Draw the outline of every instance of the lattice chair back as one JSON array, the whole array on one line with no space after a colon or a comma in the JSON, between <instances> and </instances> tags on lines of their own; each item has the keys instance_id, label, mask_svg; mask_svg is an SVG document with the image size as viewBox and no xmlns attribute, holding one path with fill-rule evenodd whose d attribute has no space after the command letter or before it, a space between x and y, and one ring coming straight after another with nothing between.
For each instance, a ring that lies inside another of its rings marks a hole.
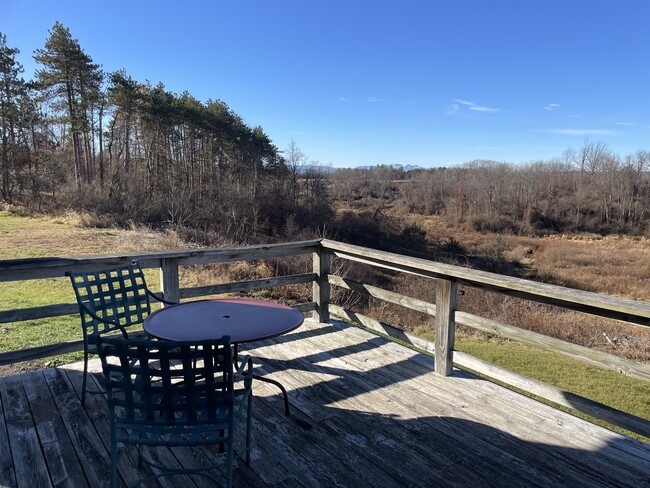
<instances>
[{"instance_id":1,"label":"lattice chair back","mask_svg":"<svg viewBox=\"0 0 650 488\"><path fill-rule=\"evenodd\" d=\"M252 372L252 362L249 358L235 372L229 336L218 340L190 342L159 341L100 337L97 344L105 377L111 426L111 487L116 484L117 443L137 445L142 460L162 470L157 474L138 482L142 483L156 477L182 473L192 473L208 476L200 471L216 468L212 466L196 469L170 469L148 461L142 452L142 446L191 446L217 444L225 446L226 484L231 487L234 435L239 419L247 413L246 462L249 463Z\"/></svg>"},{"instance_id":2,"label":"lattice chair back","mask_svg":"<svg viewBox=\"0 0 650 488\"><path fill-rule=\"evenodd\" d=\"M142 323L151 312L151 302L143 271L137 262L130 265L106 270L78 273L67 272L66 275L70 277L80 309L84 337L88 338L116 330L123 330L131 326ZM89 338L91 344L95 341Z\"/></svg>"},{"instance_id":3,"label":"lattice chair back","mask_svg":"<svg viewBox=\"0 0 650 488\"><path fill-rule=\"evenodd\" d=\"M147 287L143 271L138 262L134 260L131 265L96 271L76 273L72 272L65 273L71 280L80 313L84 344L84 368L81 403L85 404L88 362L88 354L97 352L95 342L100 335L120 330L123 337L128 337L127 328L142 323L151 312L151 298L168 304L172 304L156 297Z\"/></svg>"}]
</instances>

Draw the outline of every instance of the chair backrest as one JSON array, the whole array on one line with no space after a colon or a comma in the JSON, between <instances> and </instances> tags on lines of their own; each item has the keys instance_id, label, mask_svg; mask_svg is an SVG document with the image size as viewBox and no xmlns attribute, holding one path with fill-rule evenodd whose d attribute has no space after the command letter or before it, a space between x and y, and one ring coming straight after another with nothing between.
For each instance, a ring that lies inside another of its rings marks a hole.
<instances>
[{"instance_id":1,"label":"chair backrest","mask_svg":"<svg viewBox=\"0 0 650 488\"><path fill-rule=\"evenodd\" d=\"M150 426L169 427L211 425L210 431L228 428L228 424L232 425L234 392L233 371L233 361L229 336L220 339L195 342L158 341L139 339L126 339L111 337L99 337L97 343L105 378L110 412L115 422L124 427ZM252 371L245 386L249 389L252 379Z\"/></svg>"},{"instance_id":2,"label":"chair backrest","mask_svg":"<svg viewBox=\"0 0 650 488\"><path fill-rule=\"evenodd\" d=\"M151 312L151 307L149 295L143 271L135 260L131 265L104 270L78 273L66 272L71 280L79 307L84 335L84 340L104 333L142 323Z\"/></svg>"}]
</instances>

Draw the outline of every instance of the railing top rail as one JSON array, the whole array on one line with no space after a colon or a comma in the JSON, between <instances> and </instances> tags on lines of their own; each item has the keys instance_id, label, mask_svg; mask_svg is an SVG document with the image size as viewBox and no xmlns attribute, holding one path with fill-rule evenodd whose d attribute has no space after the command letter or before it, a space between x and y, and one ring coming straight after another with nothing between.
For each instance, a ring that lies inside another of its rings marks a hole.
<instances>
[{"instance_id":1,"label":"railing top rail","mask_svg":"<svg viewBox=\"0 0 650 488\"><path fill-rule=\"evenodd\" d=\"M324 239L320 242L323 248L345 257L361 262L422 276L451 279L459 283L498 292L504 294L592 314L646 326L650 326L650 303L642 302L603 295L549 284L436 262Z\"/></svg>"},{"instance_id":2,"label":"railing top rail","mask_svg":"<svg viewBox=\"0 0 650 488\"><path fill-rule=\"evenodd\" d=\"M69 269L82 270L97 269L101 267L112 267L130 263L133 259L137 259L144 268L159 267L162 259L171 259L176 258L183 264L202 264L214 262L229 262L287 256L309 252L318 248L320 240L315 240L274 244L258 245L230 248L192 249L138 253L95 255L31 258L4 260L0 260L0 282L21 279L46 278L63 276L64 272Z\"/></svg>"}]
</instances>

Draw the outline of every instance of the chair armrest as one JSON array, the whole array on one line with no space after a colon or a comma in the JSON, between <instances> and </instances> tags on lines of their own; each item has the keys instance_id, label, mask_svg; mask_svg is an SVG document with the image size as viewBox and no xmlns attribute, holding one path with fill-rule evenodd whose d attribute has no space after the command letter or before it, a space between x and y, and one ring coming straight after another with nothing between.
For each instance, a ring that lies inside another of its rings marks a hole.
<instances>
[{"instance_id":1,"label":"chair armrest","mask_svg":"<svg viewBox=\"0 0 650 488\"><path fill-rule=\"evenodd\" d=\"M179 303L177 302L172 302L159 297L155 295L152 291L147 288L146 289L146 293L153 299L166 305L176 305Z\"/></svg>"},{"instance_id":2,"label":"chair armrest","mask_svg":"<svg viewBox=\"0 0 650 488\"><path fill-rule=\"evenodd\" d=\"M128 334L125 328L118 322L108 319L99 317L85 305L82 303L78 302L78 305L89 315L95 320L102 323L110 324L114 326L121 331L124 338L128 338Z\"/></svg>"},{"instance_id":3,"label":"chair armrest","mask_svg":"<svg viewBox=\"0 0 650 488\"><path fill-rule=\"evenodd\" d=\"M240 357L240 362L238 367L233 374L234 378L248 376L252 374L252 358L248 355ZM245 368L247 369L245 375L244 372Z\"/></svg>"}]
</instances>

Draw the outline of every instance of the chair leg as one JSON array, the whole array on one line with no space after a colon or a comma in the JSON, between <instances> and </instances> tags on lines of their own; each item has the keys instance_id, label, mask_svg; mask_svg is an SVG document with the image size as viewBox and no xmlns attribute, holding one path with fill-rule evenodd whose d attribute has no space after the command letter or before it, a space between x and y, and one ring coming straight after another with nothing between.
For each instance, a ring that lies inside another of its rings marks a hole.
<instances>
[{"instance_id":1,"label":"chair leg","mask_svg":"<svg viewBox=\"0 0 650 488\"><path fill-rule=\"evenodd\" d=\"M252 393L249 393L247 412L246 438L246 454L245 461L247 466L250 466L251 440L251 429L252 407L253 397Z\"/></svg>"},{"instance_id":2,"label":"chair leg","mask_svg":"<svg viewBox=\"0 0 650 488\"><path fill-rule=\"evenodd\" d=\"M226 464L227 471L226 472L226 488L231 488L232 486L233 455L234 443L234 434L231 423L228 428L229 432L227 443Z\"/></svg>"},{"instance_id":3,"label":"chair leg","mask_svg":"<svg viewBox=\"0 0 650 488\"><path fill-rule=\"evenodd\" d=\"M111 463L110 484L110 488L117 488L117 442L115 436L114 426L111 426Z\"/></svg>"},{"instance_id":4,"label":"chair leg","mask_svg":"<svg viewBox=\"0 0 650 488\"><path fill-rule=\"evenodd\" d=\"M86 384L87 386L88 364L88 354L85 350L84 353L84 365L82 383L82 388L81 405L85 407Z\"/></svg>"}]
</instances>

